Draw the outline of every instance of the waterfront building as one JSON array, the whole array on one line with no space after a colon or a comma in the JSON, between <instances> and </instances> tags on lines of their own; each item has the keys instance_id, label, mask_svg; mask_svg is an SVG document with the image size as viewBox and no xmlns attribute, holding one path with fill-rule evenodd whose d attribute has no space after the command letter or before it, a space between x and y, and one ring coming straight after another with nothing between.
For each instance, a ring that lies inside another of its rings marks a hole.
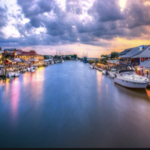
<instances>
[{"instance_id":1,"label":"waterfront building","mask_svg":"<svg viewBox=\"0 0 150 150\"><path fill-rule=\"evenodd\" d=\"M40 66L44 65L44 56L42 55L37 54L34 50L32 50L28 52L22 50L12 49L4 49L4 56L8 58L8 62L6 62L6 63L10 62L8 63L22 65L27 65L31 64L32 65L36 65Z\"/></svg>"},{"instance_id":2,"label":"waterfront building","mask_svg":"<svg viewBox=\"0 0 150 150\"><path fill-rule=\"evenodd\" d=\"M138 73L142 75L146 75L145 74L149 75L150 73L150 68L149 68L150 66L148 66L148 60L150 60L150 45L143 45L145 46L141 46L129 49L122 52L122 53L120 54L125 53L124 55L120 55L120 60L119 64L123 66L134 66L137 72Z\"/></svg>"},{"instance_id":3,"label":"waterfront building","mask_svg":"<svg viewBox=\"0 0 150 150\"><path fill-rule=\"evenodd\" d=\"M131 47L130 49L126 49L123 51L119 53L119 56L125 55L133 49Z\"/></svg>"},{"instance_id":4,"label":"waterfront building","mask_svg":"<svg viewBox=\"0 0 150 150\"><path fill-rule=\"evenodd\" d=\"M3 64L2 57L3 52L1 50L0 53L0 65L2 65Z\"/></svg>"},{"instance_id":5,"label":"waterfront building","mask_svg":"<svg viewBox=\"0 0 150 150\"><path fill-rule=\"evenodd\" d=\"M125 51L127 50L123 51L127 53L126 54L124 55L120 55L120 65L124 65L131 66L129 65L134 66L139 66L141 62L141 58L139 57L134 57L142 53L146 50L149 49L150 46L146 45L145 46L141 46L130 49L128 52Z\"/></svg>"}]
</instances>

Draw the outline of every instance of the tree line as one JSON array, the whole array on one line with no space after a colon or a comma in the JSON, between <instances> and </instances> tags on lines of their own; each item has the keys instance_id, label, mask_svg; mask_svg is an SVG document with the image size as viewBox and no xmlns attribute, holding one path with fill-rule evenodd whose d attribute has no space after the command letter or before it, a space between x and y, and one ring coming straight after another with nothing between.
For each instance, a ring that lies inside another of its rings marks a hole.
<instances>
[{"instance_id":1,"label":"tree line","mask_svg":"<svg viewBox=\"0 0 150 150\"><path fill-rule=\"evenodd\" d=\"M65 54L64 59L69 60L73 59L77 59L79 57L75 54L73 55L66 55ZM52 57L55 59L61 59L63 57L59 55L56 55ZM46 54L44 57L44 59L49 59Z\"/></svg>"},{"instance_id":2,"label":"tree line","mask_svg":"<svg viewBox=\"0 0 150 150\"><path fill-rule=\"evenodd\" d=\"M107 62L108 58L109 60L109 55L103 55L105 54L101 55L101 59L96 61L94 60L90 60L88 61L90 64L95 63L107 64ZM112 51L111 56L110 58L113 59L118 59L119 57L119 53L117 52L113 52Z\"/></svg>"}]
</instances>

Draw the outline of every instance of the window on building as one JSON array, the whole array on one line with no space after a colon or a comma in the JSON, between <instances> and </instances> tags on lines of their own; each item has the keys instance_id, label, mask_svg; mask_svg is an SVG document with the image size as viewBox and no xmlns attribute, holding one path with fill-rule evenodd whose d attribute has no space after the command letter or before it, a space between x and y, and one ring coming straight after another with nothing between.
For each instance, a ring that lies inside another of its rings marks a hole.
<instances>
[{"instance_id":1,"label":"window on building","mask_svg":"<svg viewBox=\"0 0 150 150\"><path fill-rule=\"evenodd\" d=\"M141 58L141 62L144 62L144 58Z\"/></svg>"},{"instance_id":2,"label":"window on building","mask_svg":"<svg viewBox=\"0 0 150 150\"><path fill-rule=\"evenodd\" d=\"M149 59L150 58L145 58L145 61Z\"/></svg>"}]
</instances>

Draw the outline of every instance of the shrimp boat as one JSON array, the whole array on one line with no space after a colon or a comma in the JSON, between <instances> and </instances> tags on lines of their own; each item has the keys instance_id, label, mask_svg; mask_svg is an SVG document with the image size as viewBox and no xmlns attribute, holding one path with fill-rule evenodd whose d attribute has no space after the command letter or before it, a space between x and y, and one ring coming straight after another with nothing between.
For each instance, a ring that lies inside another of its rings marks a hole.
<instances>
[{"instance_id":1,"label":"shrimp boat","mask_svg":"<svg viewBox=\"0 0 150 150\"><path fill-rule=\"evenodd\" d=\"M118 84L127 88L140 89L144 89L148 86L149 80L148 78L141 76L137 75L133 70L122 70L124 71L120 71L115 75L114 82Z\"/></svg>"}]
</instances>

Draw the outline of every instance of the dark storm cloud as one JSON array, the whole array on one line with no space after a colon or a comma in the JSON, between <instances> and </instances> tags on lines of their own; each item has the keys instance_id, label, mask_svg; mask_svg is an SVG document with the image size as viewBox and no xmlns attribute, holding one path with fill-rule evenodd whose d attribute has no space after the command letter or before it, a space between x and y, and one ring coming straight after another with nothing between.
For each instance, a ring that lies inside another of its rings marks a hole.
<instances>
[{"instance_id":1,"label":"dark storm cloud","mask_svg":"<svg viewBox=\"0 0 150 150\"><path fill-rule=\"evenodd\" d=\"M6 26L7 24L7 7L5 5L5 8L0 7L0 28Z\"/></svg>"},{"instance_id":2,"label":"dark storm cloud","mask_svg":"<svg viewBox=\"0 0 150 150\"><path fill-rule=\"evenodd\" d=\"M141 4L140 1L141 0L137 0L139 3L131 3L130 7L131 8L126 11L126 16L129 16L125 18L127 19L126 20L128 24L128 27L132 29L140 26L146 25L150 25L150 5L145 6L142 2Z\"/></svg>"},{"instance_id":3,"label":"dark storm cloud","mask_svg":"<svg viewBox=\"0 0 150 150\"><path fill-rule=\"evenodd\" d=\"M95 1L92 8L89 10L89 14L93 16L93 17L97 19L97 21L103 22L112 21L123 20L124 18L124 17L121 12L120 9L119 5L118 4L118 0L109 0L105 1L101 0L95 0Z\"/></svg>"},{"instance_id":4,"label":"dark storm cloud","mask_svg":"<svg viewBox=\"0 0 150 150\"><path fill-rule=\"evenodd\" d=\"M23 45L58 45L65 44L80 43L94 45L104 45L98 41L101 39L111 40L116 37L121 37L130 38L139 37L143 34L150 34L148 30L142 26L146 25L150 25L150 11L149 7L142 4L140 0L136 0L136 2L128 1L126 9L122 12L119 5L118 0L106 0L108 1L100 0L95 0L92 6L86 11L89 17L81 20L80 16L84 14L85 10L83 7L82 1L86 2L86 0L66 0L66 8L65 12L58 4L56 0L31 0L33 1L26 0L17 0L17 2L20 7L21 13L23 13L12 17L14 18L23 20L22 15L29 19L29 22L25 24L17 23L14 25L18 30L22 38L16 39L11 38L7 40L1 40L5 43L17 43ZM6 16L6 9L0 7L0 15L3 20ZM42 32L38 34L35 33L35 29L39 29L37 28L42 27L46 29L46 32ZM5 20L0 23L0 27L7 25ZM2 37L2 33L0 36Z\"/></svg>"},{"instance_id":5,"label":"dark storm cloud","mask_svg":"<svg viewBox=\"0 0 150 150\"><path fill-rule=\"evenodd\" d=\"M65 43L69 41L70 41L70 43L79 41L76 39L81 38L80 42L84 42L85 40L88 44L88 39L91 44L93 38L89 38L87 39L88 36L83 36L81 35L86 33L92 37L97 37L106 39L111 39L118 35L116 33L123 34L119 32L121 31L111 32L119 27L115 21L124 19L124 17L121 13L120 9L117 3L119 1L115 0L107 0L109 1L96 0L93 4L92 8L90 8L88 12L89 14L93 19L94 20L86 22L87 20L80 21L78 15L81 15L83 10L82 9L81 1L79 0L66 0L66 12L62 11L62 9L57 5L55 1L53 1L49 5L49 9L44 6L48 5L49 1L45 0L43 3L47 5L43 5L41 10L36 9L41 7L40 6L42 2L38 0L38 3L33 3L31 6L30 2L25 2L25 4L22 0L18 0L18 5L22 6L22 10L25 16L30 19L30 23L34 28L38 28L42 26L46 28L47 32L50 36L54 36L55 39L58 35L60 40L59 41L57 37L58 43L61 39L61 43ZM44 16L43 12L48 12L51 11L55 14L56 18L55 19L51 19L46 16ZM76 26L76 32L74 32L72 26ZM72 17L68 17L71 13ZM61 16L60 18L60 14L62 14Z\"/></svg>"},{"instance_id":6,"label":"dark storm cloud","mask_svg":"<svg viewBox=\"0 0 150 150\"><path fill-rule=\"evenodd\" d=\"M28 1L30 0L23 1L25 0L18 0L17 3L18 1L18 5L20 5L22 9L23 14L24 12L25 17L30 18L34 17L35 16L39 15L46 12L50 12L52 10L53 6L55 3L55 1L53 0L41 0L37 2L35 1L37 0Z\"/></svg>"}]
</instances>

